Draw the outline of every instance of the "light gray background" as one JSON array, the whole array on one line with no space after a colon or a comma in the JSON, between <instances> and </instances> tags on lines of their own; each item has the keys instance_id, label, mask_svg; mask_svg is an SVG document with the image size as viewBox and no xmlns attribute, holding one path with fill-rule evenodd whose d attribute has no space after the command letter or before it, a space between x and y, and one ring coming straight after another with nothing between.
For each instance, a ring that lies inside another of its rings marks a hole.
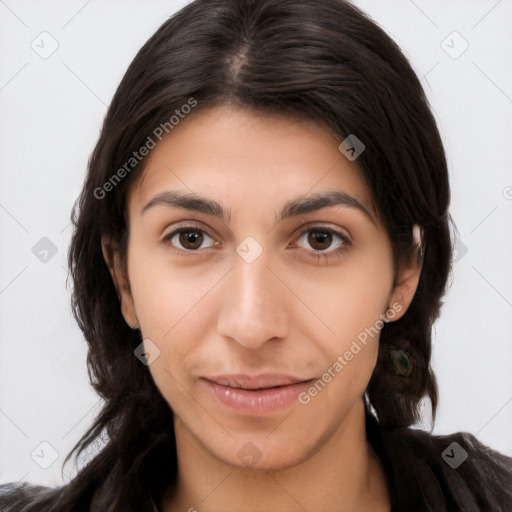
<instances>
[{"instance_id":1,"label":"light gray background","mask_svg":"<svg viewBox=\"0 0 512 512\"><path fill-rule=\"evenodd\" d=\"M106 107L135 52L169 15L187 2L165 1L90 0L46 1L0 0L0 324L0 482L24 480L56 486L73 474L69 465L63 481L60 470L64 457L87 428L99 408L98 398L89 386L85 366L86 346L70 313L66 255L71 233L69 213L82 184L87 160L95 144ZM512 379L510 370L512 361L512 73L512 0L413 0L359 0L355 3L364 9L400 44L420 77L436 113L449 160L452 189L452 213L460 232L459 253L451 287L435 332L434 363L440 386L440 401L435 434L468 431L492 447L512 456ZM44 263L31 252L34 245L45 236L55 245L58 252ZM51 50L55 39L59 48L50 56L43 53Z\"/></svg>"}]
</instances>

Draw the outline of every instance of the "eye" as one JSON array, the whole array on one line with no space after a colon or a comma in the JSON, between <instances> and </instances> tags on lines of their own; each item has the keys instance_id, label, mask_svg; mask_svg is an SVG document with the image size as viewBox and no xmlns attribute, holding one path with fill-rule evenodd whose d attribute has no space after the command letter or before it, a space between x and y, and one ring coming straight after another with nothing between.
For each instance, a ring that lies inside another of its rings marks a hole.
<instances>
[{"instance_id":1,"label":"eye","mask_svg":"<svg viewBox=\"0 0 512 512\"><path fill-rule=\"evenodd\" d=\"M349 237L328 227L320 226L316 226L308 229L302 233L298 239L298 245L307 249L314 249L307 252L315 258L334 258L346 250L351 244Z\"/></svg>"},{"instance_id":2,"label":"eye","mask_svg":"<svg viewBox=\"0 0 512 512\"><path fill-rule=\"evenodd\" d=\"M164 242L169 243L179 250L188 251L196 251L199 249L204 249L203 243L210 241L207 247L212 247L215 243L212 237L211 237L203 230L197 227L191 226L187 226L176 230L163 238Z\"/></svg>"},{"instance_id":3,"label":"eye","mask_svg":"<svg viewBox=\"0 0 512 512\"><path fill-rule=\"evenodd\" d=\"M300 236L299 240L305 242L310 245L311 248L318 251L324 251L330 248L336 248L345 243L349 242L347 237L328 228L316 227L307 230Z\"/></svg>"}]
</instances>

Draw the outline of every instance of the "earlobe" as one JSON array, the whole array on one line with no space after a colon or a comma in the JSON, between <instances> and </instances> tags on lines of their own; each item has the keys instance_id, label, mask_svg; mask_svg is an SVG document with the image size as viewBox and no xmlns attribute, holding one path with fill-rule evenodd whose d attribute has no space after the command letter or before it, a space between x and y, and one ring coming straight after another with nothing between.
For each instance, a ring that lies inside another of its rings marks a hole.
<instances>
[{"instance_id":1,"label":"earlobe","mask_svg":"<svg viewBox=\"0 0 512 512\"><path fill-rule=\"evenodd\" d=\"M133 329L139 328L139 323L136 316L133 300L126 270L122 264L121 257L117 244L113 243L110 239L103 237L101 243L103 256L112 278L121 307L121 312L127 324Z\"/></svg>"}]
</instances>

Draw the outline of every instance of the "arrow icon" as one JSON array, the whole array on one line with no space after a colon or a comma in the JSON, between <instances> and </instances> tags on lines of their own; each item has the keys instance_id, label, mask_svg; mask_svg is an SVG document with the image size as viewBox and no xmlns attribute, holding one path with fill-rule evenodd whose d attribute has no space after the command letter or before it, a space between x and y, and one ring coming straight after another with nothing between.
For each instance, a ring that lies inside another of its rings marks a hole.
<instances>
[{"instance_id":1,"label":"arrow icon","mask_svg":"<svg viewBox=\"0 0 512 512\"><path fill-rule=\"evenodd\" d=\"M42 237L32 248L32 252L42 263L46 263L50 261L55 255L58 251L57 246L46 237Z\"/></svg>"},{"instance_id":2,"label":"arrow icon","mask_svg":"<svg viewBox=\"0 0 512 512\"><path fill-rule=\"evenodd\" d=\"M247 442L237 453L238 459L248 467L252 466L261 459L262 455L261 451L251 442Z\"/></svg>"},{"instance_id":3,"label":"arrow icon","mask_svg":"<svg viewBox=\"0 0 512 512\"><path fill-rule=\"evenodd\" d=\"M42 441L31 453L31 458L37 465L43 469L47 469L58 459L59 455L58 453L52 445L46 441Z\"/></svg>"},{"instance_id":4,"label":"arrow icon","mask_svg":"<svg viewBox=\"0 0 512 512\"><path fill-rule=\"evenodd\" d=\"M36 36L31 42L31 47L34 52L38 54L39 57L45 60L49 58L59 47L58 41L47 31L43 31Z\"/></svg>"},{"instance_id":5,"label":"arrow icon","mask_svg":"<svg viewBox=\"0 0 512 512\"><path fill-rule=\"evenodd\" d=\"M338 148L344 155L348 160L353 161L357 159L361 153L363 153L365 149L364 143L354 134L350 134L339 144Z\"/></svg>"},{"instance_id":6,"label":"arrow icon","mask_svg":"<svg viewBox=\"0 0 512 512\"><path fill-rule=\"evenodd\" d=\"M445 457L452 458L456 457L455 456L454 450L452 448L449 452L445 452Z\"/></svg>"},{"instance_id":7,"label":"arrow icon","mask_svg":"<svg viewBox=\"0 0 512 512\"><path fill-rule=\"evenodd\" d=\"M453 442L442 452L441 456L444 460L451 468L456 469L468 458L468 453L458 442Z\"/></svg>"},{"instance_id":8,"label":"arrow icon","mask_svg":"<svg viewBox=\"0 0 512 512\"><path fill-rule=\"evenodd\" d=\"M453 31L445 37L441 42L440 45L443 50L450 58L455 59L459 58L469 47L469 43L458 31Z\"/></svg>"},{"instance_id":9,"label":"arrow icon","mask_svg":"<svg viewBox=\"0 0 512 512\"><path fill-rule=\"evenodd\" d=\"M149 339L145 339L143 342L138 345L134 351L134 355L145 365L148 366L154 362L160 355L160 350L156 344Z\"/></svg>"},{"instance_id":10,"label":"arrow icon","mask_svg":"<svg viewBox=\"0 0 512 512\"><path fill-rule=\"evenodd\" d=\"M237 246L236 251L239 256L247 263L251 263L259 257L263 251L263 249L259 243L252 236L248 236Z\"/></svg>"}]
</instances>

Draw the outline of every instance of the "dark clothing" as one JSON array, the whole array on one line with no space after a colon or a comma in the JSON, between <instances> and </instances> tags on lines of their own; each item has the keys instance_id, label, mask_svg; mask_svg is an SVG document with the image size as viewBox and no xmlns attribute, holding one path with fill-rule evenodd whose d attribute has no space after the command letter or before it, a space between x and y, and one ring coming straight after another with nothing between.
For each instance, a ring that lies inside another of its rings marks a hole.
<instances>
[{"instance_id":1,"label":"dark clothing","mask_svg":"<svg viewBox=\"0 0 512 512\"><path fill-rule=\"evenodd\" d=\"M424 431L410 428L397 428L387 429L377 426L375 420L368 416L367 423L367 437L383 463L388 479L392 512L512 512L512 458L503 455L480 443L473 435L466 433L458 433L445 436L433 436Z\"/></svg>"},{"instance_id":2,"label":"dark clothing","mask_svg":"<svg viewBox=\"0 0 512 512\"><path fill-rule=\"evenodd\" d=\"M397 428L387 429L379 427L372 416L367 416L367 437L382 462L386 472L391 499L391 512L512 512L512 458L503 455L482 444L471 434L459 433L446 436L433 436L424 431L410 428ZM29 509L44 512L59 490L26 484L9 484L0 486L0 512L24 512L26 505L40 503L40 507ZM93 498L87 508L79 508L93 512L103 512L107 509L108 497L112 479L107 478L101 487L95 490ZM332 509L325 512L337 512L334 504ZM148 512L159 511L156 506Z\"/></svg>"}]
</instances>

